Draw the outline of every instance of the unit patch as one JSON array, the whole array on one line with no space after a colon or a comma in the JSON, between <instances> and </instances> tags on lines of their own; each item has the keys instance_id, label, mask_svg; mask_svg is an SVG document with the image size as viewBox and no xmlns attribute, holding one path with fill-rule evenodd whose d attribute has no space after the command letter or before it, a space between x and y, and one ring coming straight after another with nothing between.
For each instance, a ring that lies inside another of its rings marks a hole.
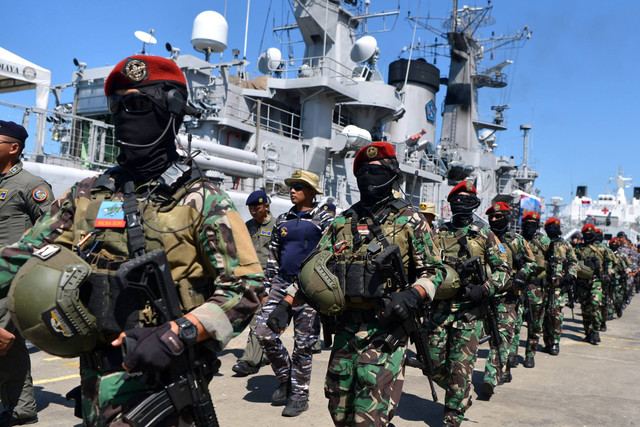
<instances>
[{"instance_id":1,"label":"unit patch","mask_svg":"<svg viewBox=\"0 0 640 427\"><path fill-rule=\"evenodd\" d=\"M95 227L106 228L124 228L126 225L122 201L103 201L100 206L94 225Z\"/></svg>"},{"instance_id":2,"label":"unit patch","mask_svg":"<svg viewBox=\"0 0 640 427\"><path fill-rule=\"evenodd\" d=\"M4 189L0 189L0 201L5 200L8 195L9 191L10 190Z\"/></svg>"},{"instance_id":3,"label":"unit patch","mask_svg":"<svg viewBox=\"0 0 640 427\"><path fill-rule=\"evenodd\" d=\"M33 199L38 202L42 202L48 199L49 195L47 190L45 188L41 187L37 187L37 188L33 190L32 195Z\"/></svg>"},{"instance_id":4,"label":"unit patch","mask_svg":"<svg viewBox=\"0 0 640 427\"><path fill-rule=\"evenodd\" d=\"M42 313L42 319L45 325L56 335L61 339L65 339L70 338L75 335L76 332L68 321L64 317L61 312L59 312L58 308L54 308L49 311Z\"/></svg>"},{"instance_id":5,"label":"unit patch","mask_svg":"<svg viewBox=\"0 0 640 427\"><path fill-rule=\"evenodd\" d=\"M15 174L21 170L21 169L19 165L15 165L9 170L9 174Z\"/></svg>"},{"instance_id":6,"label":"unit patch","mask_svg":"<svg viewBox=\"0 0 640 427\"><path fill-rule=\"evenodd\" d=\"M284 237L288 234L288 230L287 227L282 227L280 233L281 236Z\"/></svg>"},{"instance_id":7,"label":"unit patch","mask_svg":"<svg viewBox=\"0 0 640 427\"><path fill-rule=\"evenodd\" d=\"M264 229L260 231L260 233L263 237L264 236L270 237L272 233L272 232L268 230L264 230Z\"/></svg>"}]
</instances>

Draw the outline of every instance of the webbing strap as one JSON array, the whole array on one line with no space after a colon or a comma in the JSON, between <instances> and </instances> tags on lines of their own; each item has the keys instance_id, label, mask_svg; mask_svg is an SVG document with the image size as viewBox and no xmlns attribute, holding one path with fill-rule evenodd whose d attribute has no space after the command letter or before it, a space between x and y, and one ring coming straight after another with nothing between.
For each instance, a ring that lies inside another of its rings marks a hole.
<instances>
[{"instance_id":1,"label":"webbing strap","mask_svg":"<svg viewBox=\"0 0 640 427\"><path fill-rule=\"evenodd\" d=\"M127 242L130 256L134 258L144 254L146 245L144 233L142 225L140 221L140 213L138 207L138 202L135 193L135 187L133 179L129 178L124 184L123 188L124 194L123 209L125 217L128 237L128 241Z\"/></svg>"}]
</instances>

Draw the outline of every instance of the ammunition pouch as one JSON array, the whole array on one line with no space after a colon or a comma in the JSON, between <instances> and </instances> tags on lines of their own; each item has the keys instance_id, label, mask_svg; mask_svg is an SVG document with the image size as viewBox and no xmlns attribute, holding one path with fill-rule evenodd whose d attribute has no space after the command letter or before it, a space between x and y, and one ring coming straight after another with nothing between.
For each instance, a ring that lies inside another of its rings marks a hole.
<instances>
[{"instance_id":1,"label":"ammunition pouch","mask_svg":"<svg viewBox=\"0 0 640 427\"><path fill-rule=\"evenodd\" d=\"M374 263L368 261L365 256L358 255L355 260L351 259L347 260L340 256L335 266L335 274L341 283L344 283L345 297L375 298L381 298L388 294L394 290L389 275L385 273L385 270L377 267Z\"/></svg>"},{"instance_id":2,"label":"ammunition pouch","mask_svg":"<svg viewBox=\"0 0 640 427\"><path fill-rule=\"evenodd\" d=\"M123 361L122 352L120 348L111 347L113 348L107 348L103 350L96 350L80 355L80 361L81 369L89 369L102 374L106 374L123 370L122 365Z\"/></svg>"},{"instance_id":3,"label":"ammunition pouch","mask_svg":"<svg viewBox=\"0 0 640 427\"><path fill-rule=\"evenodd\" d=\"M586 261L581 260L578 264L578 269L577 276L579 279L586 280L590 280L593 278L594 274L594 269L589 265L590 263Z\"/></svg>"}]
</instances>

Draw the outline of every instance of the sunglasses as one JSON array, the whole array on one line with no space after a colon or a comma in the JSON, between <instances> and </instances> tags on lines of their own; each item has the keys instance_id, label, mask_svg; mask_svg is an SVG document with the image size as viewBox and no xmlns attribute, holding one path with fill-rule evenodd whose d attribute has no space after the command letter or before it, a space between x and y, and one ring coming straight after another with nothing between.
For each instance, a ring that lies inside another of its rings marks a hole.
<instances>
[{"instance_id":1,"label":"sunglasses","mask_svg":"<svg viewBox=\"0 0 640 427\"><path fill-rule=\"evenodd\" d=\"M142 93L132 93L124 95L112 95L108 97L108 108L112 115L120 111L124 111L130 113L149 113L153 110L154 105L160 105L158 101L149 95Z\"/></svg>"},{"instance_id":2,"label":"sunglasses","mask_svg":"<svg viewBox=\"0 0 640 427\"><path fill-rule=\"evenodd\" d=\"M504 218L504 214L500 213L495 213L490 215L489 219L494 219L498 220Z\"/></svg>"},{"instance_id":3,"label":"sunglasses","mask_svg":"<svg viewBox=\"0 0 640 427\"><path fill-rule=\"evenodd\" d=\"M383 165L371 164L364 164L358 168L356 172L356 176L361 176L366 174L375 175L383 175L387 173L388 167Z\"/></svg>"},{"instance_id":4,"label":"sunglasses","mask_svg":"<svg viewBox=\"0 0 640 427\"><path fill-rule=\"evenodd\" d=\"M299 183L294 183L289 186L289 188L294 190L297 191L301 191L304 189L304 185Z\"/></svg>"}]
</instances>

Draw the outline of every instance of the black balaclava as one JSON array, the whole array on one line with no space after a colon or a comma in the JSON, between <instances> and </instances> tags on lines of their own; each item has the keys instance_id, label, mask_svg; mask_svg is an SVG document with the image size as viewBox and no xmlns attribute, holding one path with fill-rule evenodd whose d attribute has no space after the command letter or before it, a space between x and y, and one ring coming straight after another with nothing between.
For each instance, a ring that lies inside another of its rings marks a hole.
<instances>
[{"instance_id":1,"label":"black balaclava","mask_svg":"<svg viewBox=\"0 0 640 427\"><path fill-rule=\"evenodd\" d=\"M614 251L617 251L615 250L619 249L619 244L614 242L615 243L610 242L609 245L610 249Z\"/></svg>"},{"instance_id":2,"label":"black balaclava","mask_svg":"<svg viewBox=\"0 0 640 427\"><path fill-rule=\"evenodd\" d=\"M523 221L522 226L522 234L525 239L528 240L532 239L535 235L539 227L539 222L537 221Z\"/></svg>"},{"instance_id":3,"label":"black balaclava","mask_svg":"<svg viewBox=\"0 0 640 427\"><path fill-rule=\"evenodd\" d=\"M356 172L356 178L358 187L360 191L360 203L367 209L371 209L379 202L391 196L394 182L399 178L399 174L397 170L382 160L383 165L378 165L367 163L360 166Z\"/></svg>"},{"instance_id":4,"label":"black balaclava","mask_svg":"<svg viewBox=\"0 0 640 427\"><path fill-rule=\"evenodd\" d=\"M545 231L548 237L552 239L554 239L560 236L561 234L561 230L560 225L554 224L550 224L545 227Z\"/></svg>"},{"instance_id":5,"label":"black balaclava","mask_svg":"<svg viewBox=\"0 0 640 427\"><path fill-rule=\"evenodd\" d=\"M461 228L473 222L473 212L480 204L480 199L474 194L465 195L461 194L453 194L450 199L450 204L452 215L452 222L454 227Z\"/></svg>"},{"instance_id":6,"label":"black balaclava","mask_svg":"<svg viewBox=\"0 0 640 427\"><path fill-rule=\"evenodd\" d=\"M583 239L586 244L590 244L595 242L596 240L596 235L594 231L592 230L585 230L587 231L583 232Z\"/></svg>"},{"instance_id":7,"label":"black balaclava","mask_svg":"<svg viewBox=\"0 0 640 427\"><path fill-rule=\"evenodd\" d=\"M603 233L595 233L596 239L597 242L602 243L604 238Z\"/></svg>"},{"instance_id":8,"label":"black balaclava","mask_svg":"<svg viewBox=\"0 0 640 427\"><path fill-rule=\"evenodd\" d=\"M117 144L120 148L120 153L117 159L119 164L134 175L136 183L140 184L159 177L171 164L179 159L175 143L175 136L182 122L183 116L179 115L174 117L167 111L165 93L174 88L170 85L155 84L137 89L150 96L155 100L152 111L145 113L130 113L121 108L113 116L115 131L115 135L118 140Z\"/></svg>"},{"instance_id":9,"label":"black balaclava","mask_svg":"<svg viewBox=\"0 0 640 427\"><path fill-rule=\"evenodd\" d=\"M489 215L489 221L490 229L499 237L503 235L508 229L510 218L510 211L501 211L503 216L499 219L494 219L494 215Z\"/></svg>"}]
</instances>

